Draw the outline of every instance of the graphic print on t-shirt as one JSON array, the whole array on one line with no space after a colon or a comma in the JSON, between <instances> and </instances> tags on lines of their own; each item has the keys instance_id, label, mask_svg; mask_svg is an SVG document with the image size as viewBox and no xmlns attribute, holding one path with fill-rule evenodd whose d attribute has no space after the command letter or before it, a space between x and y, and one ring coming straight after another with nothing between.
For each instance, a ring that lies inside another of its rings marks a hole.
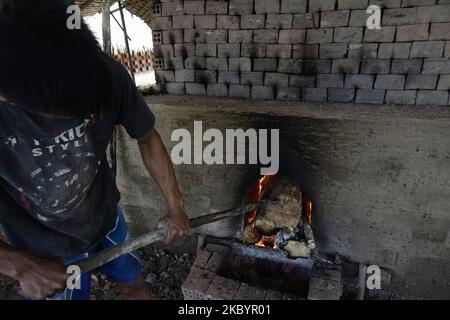
<instances>
[{"instance_id":1,"label":"graphic print on t-shirt","mask_svg":"<svg viewBox=\"0 0 450 320\"><path fill-rule=\"evenodd\" d=\"M120 200L115 177L106 158L106 152L116 125L120 125L132 139L139 139L153 130L155 125L155 117L125 68L120 63L105 55L105 62L111 70L113 77L111 105L107 106L98 117L87 116L88 119L55 119L35 114L33 106L19 106L0 101L0 224L10 243L37 256L69 257L79 254L102 239L114 226L117 215L117 206Z\"/></svg>"},{"instance_id":2,"label":"graphic print on t-shirt","mask_svg":"<svg viewBox=\"0 0 450 320\"><path fill-rule=\"evenodd\" d=\"M63 215L65 220L84 199L97 173L100 162L96 155L94 146L90 140L88 132L97 123L97 116L93 115L87 119L65 120L63 127L53 128L51 120L47 119L46 125L37 126L35 122L30 119L26 119L30 127L27 131L21 130L21 133L13 129L17 128L6 124L6 128L0 129L0 151L2 155L0 162L1 167L10 169L6 172L0 172L3 178L17 190L16 195L22 206L28 212L36 216L42 221L47 222L57 219ZM13 134L6 136L2 135L10 129Z\"/></svg>"}]
</instances>

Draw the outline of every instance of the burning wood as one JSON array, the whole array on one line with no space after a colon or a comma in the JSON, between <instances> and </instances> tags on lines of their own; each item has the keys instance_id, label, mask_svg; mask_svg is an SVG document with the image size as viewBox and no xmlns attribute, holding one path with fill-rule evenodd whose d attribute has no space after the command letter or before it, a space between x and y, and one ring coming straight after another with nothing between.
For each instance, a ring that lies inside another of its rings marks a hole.
<instances>
[{"instance_id":1,"label":"burning wood","mask_svg":"<svg viewBox=\"0 0 450 320\"><path fill-rule=\"evenodd\" d=\"M258 242L261 238L262 236L258 231L253 225L247 224L244 228L242 235L242 239L244 243L250 244L254 244Z\"/></svg>"},{"instance_id":2,"label":"burning wood","mask_svg":"<svg viewBox=\"0 0 450 320\"><path fill-rule=\"evenodd\" d=\"M247 216L245 225L242 234L242 242L249 244L253 244L260 247L275 249L279 249L288 255L293 258L305 258L310 257L312 252L316 247L316 245L311 225L312 221L312 201L303 197L300 188L285 177L278 176L274 178L265 176L258 180L248 194L247 200L259 200L269 198L278 200L275 202L266 204L266 206L254 211L251 215Z\"/></svg>"},{"instance_id":3,"label":"burning wood","mask_svg":"<svg viewBox=\"0 0 450 320\"><path fill-rule=\"evenodd\" d=\"M285 228L294 229L300 222L302 211L302 194L299 188L291 183L285 178L278 178L270 196L280 201L274 204L270 204L265 208L261 209L255 221L255 227L265 233L270 234L281 228Z\"/></svg>"}]
</instances>

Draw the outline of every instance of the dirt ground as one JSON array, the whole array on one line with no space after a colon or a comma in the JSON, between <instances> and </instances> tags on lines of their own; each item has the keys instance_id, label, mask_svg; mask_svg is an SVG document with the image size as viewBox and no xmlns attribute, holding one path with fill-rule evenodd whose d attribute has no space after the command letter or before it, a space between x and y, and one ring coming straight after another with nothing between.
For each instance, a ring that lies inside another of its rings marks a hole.
<instances>
[{"instance_id":1,"label":"dirt ground","mask_svg":"<svg viewBox=\"0 0 450 320\"><path fill-rule=\"evenodd\" d=\"M148 247L140 251L145 274L148 274L148 280L156 296L156 299L163 300L183 300L181 286L188 274L195 258L195 245L185 243L184 245L172 247L168 250L155 247ZM102 274L96 273L92 275L91 288L91 300L115 300L120 299L118 291L114 283L110 281ZM4 276L0 275L0 300L22 300L23 298L19 293L19 283Z\"/></svg>"}]
</instances>

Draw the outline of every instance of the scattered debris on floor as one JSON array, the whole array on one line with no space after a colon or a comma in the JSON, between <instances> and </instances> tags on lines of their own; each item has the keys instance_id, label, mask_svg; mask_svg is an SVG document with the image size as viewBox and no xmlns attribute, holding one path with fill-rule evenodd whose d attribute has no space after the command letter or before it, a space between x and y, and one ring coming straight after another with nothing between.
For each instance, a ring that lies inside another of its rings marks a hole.
<instances>
[{"instance_id":1,"label":"scattered debris on floor","mask_svg":"<svg viewBox=\"0 0 450 320\"><path fill-rule=\"evenodd\" d=\"M152 251L145 253L148 258L145 261L144 269L149 275L146 282L150 282L157 299L168 300L179 300L184 299L181 290L181 285L187 277L189 273L195 257L187 253L177 254L172 254L166 251L150 248L145 251Z\"/></svg>"},{"instance_id":2,"label":"scattered debris on floor","mask_svg":"<svg viewBox=\"0 0 450 320\"><path fill-rule=\"evenodd\" d=\"M1 274L0 275L0 300L21 300L23 299L17 292L19 288L18 283L5 276Z\"/></svg>"}]
</instances>

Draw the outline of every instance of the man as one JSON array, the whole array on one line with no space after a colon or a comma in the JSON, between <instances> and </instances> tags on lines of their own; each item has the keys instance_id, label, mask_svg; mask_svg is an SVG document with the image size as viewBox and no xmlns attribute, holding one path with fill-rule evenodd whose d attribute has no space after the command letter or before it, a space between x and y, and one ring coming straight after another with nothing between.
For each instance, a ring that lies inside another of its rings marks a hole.
<instances>
[{"instance_id":1,"label":"man","mask_svg":"<svg viewBox=\"0 0 450 320\"><path fill-rule=\"evenodd\" d=\"M5 0L0 12L0 222L8 243L0 241L0 272L19 281L24 294L31 299L89 299L89 274L82 277L80 290L65 290L68 277L66 267L77 262L98 251L123 242L127 236L127 228L121 211L118 207L119 194L105 154L116 124L122 125L131 137L137 140L145 165L165 196L168 212L160 223L168 229L168 243L187 234L189 225L171 161L158 133L154 128L155 119L124 68L102 53L95 38L84 23L78 31L66 28L68 0ZM140 263L135 254L128 254L106 265L99 270L118 283L124 299L151 299L151 292L145 285Z\"/></svg>"}]
</instances>

